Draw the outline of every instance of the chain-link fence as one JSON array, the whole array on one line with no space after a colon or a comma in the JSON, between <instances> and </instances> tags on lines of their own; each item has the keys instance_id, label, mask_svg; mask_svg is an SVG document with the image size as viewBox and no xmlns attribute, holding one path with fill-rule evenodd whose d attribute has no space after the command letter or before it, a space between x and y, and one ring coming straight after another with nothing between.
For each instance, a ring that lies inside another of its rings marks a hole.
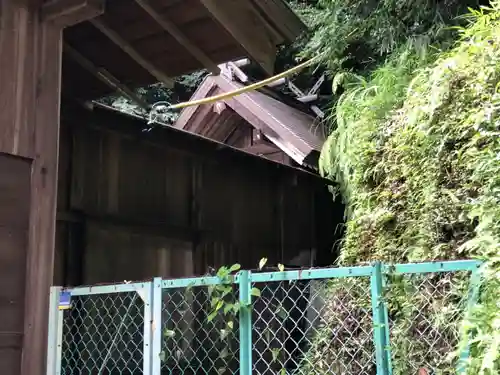
<instances>
[{"instance_id":1,"label":"chain-link fence","mask_svg":"<svg viewBox=\"0 0 500 375\"><path fill-rule=\"evenodd\" d=\"M429 374L451 375L457 373L457 360L452 355L456 351L461 339L460 326L464 318L469 299L468 289L470 277L470 271L452 271L450 272L406 274L387 275L387 285L385 289L385 298L389 314L389 320L392 366L394 375L416 374L419 369L423 368L427 369Z\"/></svg>"},{"instance_id":2,"label":"chain-link fence","mask_svg":"<svg viewBox=\"0 0 500 375\"><path fill-rule=\"evenodd\" d=\"M348 374L371 375L375 366L375 361L373 341L373 326L369 292L370 288L369 277L359 277L355 283L330 279L284 281L261 283L256 283L252 286L260 289L262 295L253 303L253 373L263 375L285 372L303 375L328 374ZM349 341L356 345L348 345Z\"/></svg>"},{"instance_id":3,"label":"chain-link fence","mask_svg":"<svg viewBox=\"0 0 500 375\"><path fill-rule=\"evenodd\" d=\"M192 280L187 286L177 287L174 281L164 282L162 296L162 327L163 331L162 350L162 368L170 374L180 374L191 375L203 373L226 374L237 374L239 370L239 335L238 326L239 308L235 309L238 299L238 291L236 283L221 284L219 279L210 280ZM204 281L204 285L199 285L198 281Z\"/></svg>"},{"instance_id":4,"label":"chain-link fence","mask_svg":"<svg viewBox=\"0 0 500 375\"><path fill-rule=\"evenodd\" d=\"M415 374L423 368L430 375L464 373L468 352L467 346L459 347L461 339L460 324L477 295L480 263L473 261L459 261L388 266L379 263L369 266L274 272L258 272L242 271L222 276L169 280L155 279L151 282L64 290L54 287L51 294L51 317L49 332L48 374L104 374L201 374L316 375L398 375Z\"/></svg>"},{"instance_id":5,"label":"chain-link fence","mask_svg":"<svg viewBox=\"0 0 500 375\"><path fill-rule=\"evenodd\" d=\"M144 334L147 310L147 304L145 300L148 291L144 290L144 284L127 284L122 286L83 288L73 291L71 298L71 304L59 304L60 311L58 321L60 336L57 343L59 368L57 373L62 375L85 374L148 374L144 357L144 349L146 345Z\"/></svg>"}]
</instances>

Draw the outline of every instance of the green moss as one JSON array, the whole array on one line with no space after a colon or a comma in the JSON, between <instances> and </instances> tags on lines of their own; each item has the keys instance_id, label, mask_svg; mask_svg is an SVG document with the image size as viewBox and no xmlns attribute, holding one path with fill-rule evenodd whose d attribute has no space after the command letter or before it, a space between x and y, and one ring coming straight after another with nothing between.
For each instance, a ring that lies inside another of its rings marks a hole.
<instances>
[{"instance_id":1,"label":"green moss","mask_svg":"<svg viewBox=\"0 0 500 375\"><path fill-rule=\"evenodd\" d=\"M368 79L346 84L347 90L338 102L335 120L336 127L325 146L321 158L321 168L325 174L337 180L348 205L346 235L341 256L341 263L352 264L376 259L395 262L478 257L487 261L487 268L483 274L485 281L481 300L469 325L477 330L472 352L471 374L491 374L499 372L500 324L500 308L497 304L500 294L500 95L500 6L496 3L490 11L473 13L474 21L468 28L461 30L462 38L455 48L445 52L418 55L409 48L401 48Z\"/></svg>"}]
</instances>

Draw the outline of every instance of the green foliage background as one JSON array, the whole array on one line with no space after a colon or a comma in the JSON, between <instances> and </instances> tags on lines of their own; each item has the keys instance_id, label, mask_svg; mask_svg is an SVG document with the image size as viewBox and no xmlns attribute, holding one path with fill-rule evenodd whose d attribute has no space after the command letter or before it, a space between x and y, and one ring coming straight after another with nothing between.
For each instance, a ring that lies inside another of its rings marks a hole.
<instances>
[{"instance_id":1,"label":"green foliage background","mask_svg":"<svg viewBox=\"0 0 500 375\"><path fill-rule=\"evenodd\" d=\"M322 152L321 165L323 173L338 182L340 191L347 205L346 220L347 230L342 249L340 263L355 264L376 259L391 262L473 258L486 259L481 298L470 320L464 323L464 329L474 332L470 374L497 374L500 370L500 255L500 96L498 89L500 78L500 5L496 2L486 11L466 11L467 7L478 4L455 1L434 2L414 0L393 1L323 0L314 4L319 10L313 24L315 32L305 50L308 54L324 51L328 52L327 67L332 71L334 91L338 92L329 121L332 132ZM469 16L456 18L465 12Z\"/></svg>"}]
</instances>

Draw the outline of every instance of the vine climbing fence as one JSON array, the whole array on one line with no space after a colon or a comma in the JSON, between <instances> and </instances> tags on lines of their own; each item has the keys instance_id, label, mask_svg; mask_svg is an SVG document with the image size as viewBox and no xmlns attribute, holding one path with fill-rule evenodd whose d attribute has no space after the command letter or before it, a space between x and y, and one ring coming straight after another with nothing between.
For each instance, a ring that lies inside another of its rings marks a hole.
<instances>
[{"instance_id":1,"label":"vine climbing fence","mask_svg":"<svg viewBox=\"0 0 500 375\"><path fill-rule=\"evenodd\" d=\"M243 374L320 374L365 375L414 374L425 368L428 374L466 373L468 347L459 326L478 296L480 263L475 261L448 262L389 265L378 263L369 266L268 272L240 271L238 265L220 270L217 276L168 280L157 278L149 282L62 289L54 286L51 291L48 362L47 375L94 374Z\"/></svg>"}]
</instances>

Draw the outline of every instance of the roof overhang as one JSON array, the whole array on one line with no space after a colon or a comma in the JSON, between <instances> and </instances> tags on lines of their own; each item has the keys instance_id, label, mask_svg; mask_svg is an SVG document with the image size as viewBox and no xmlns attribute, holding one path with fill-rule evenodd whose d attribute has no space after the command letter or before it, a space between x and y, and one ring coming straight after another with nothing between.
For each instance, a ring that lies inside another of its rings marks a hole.
<instances>
[{"instance_id":1,"label":"roof overhang","mask_svg":"<svg viewBox=\"0 0 500 375\"><path fill-rule=\"evenodd\" d=\"M63 88L68 96L74 96L82 100L95 99L117 90L108 81L118 82L125 86L134 87L160 82L172 87L174 77L201 69L217 74L219 63L243 57L248 57L259 63L266 72L272 73L278 45L293 40L306 29L304 25L282 0L258 1L250 0L49 0L43 7L42 16L53 22L62 22L67 26L64 32L65 51L63 69ZM69 52L70 47L89 63L82 63L82 59Z\"/></svg>"}]
</instances>

